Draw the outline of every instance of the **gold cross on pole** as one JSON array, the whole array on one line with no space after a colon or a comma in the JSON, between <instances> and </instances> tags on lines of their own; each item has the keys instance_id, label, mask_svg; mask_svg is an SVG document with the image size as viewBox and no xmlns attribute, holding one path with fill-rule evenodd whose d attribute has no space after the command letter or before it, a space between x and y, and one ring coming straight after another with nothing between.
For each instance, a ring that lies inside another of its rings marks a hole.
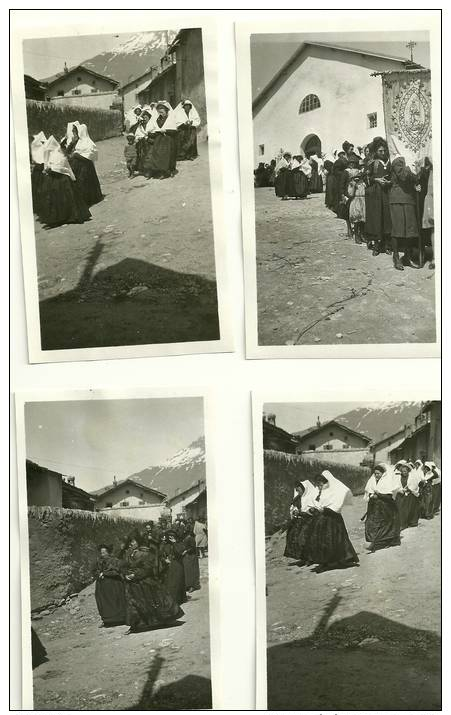
<instances>
[{"instance_id":1,"label":"gold cross on pole","mask_svg":"<svg viewBox=\"0 0 451 715\"><path fill-rule=\"evenodd\" d=\"M413 41L409 41L406 45L406 47L410 49L410 61L413 62L413 49L416 45L417 43Z\"/></svg>"}]
</instances>

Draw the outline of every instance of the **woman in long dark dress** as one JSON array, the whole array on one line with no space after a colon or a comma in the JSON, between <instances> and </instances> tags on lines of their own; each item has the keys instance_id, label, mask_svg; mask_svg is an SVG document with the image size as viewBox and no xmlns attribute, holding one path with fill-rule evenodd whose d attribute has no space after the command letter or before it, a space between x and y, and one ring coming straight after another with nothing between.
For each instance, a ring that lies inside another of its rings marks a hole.
<instances>
[{"instance_id":1,"label":"woman in long dark dress","mask_svg":"<svg viewBox=\"0 0 451 715\"><path fill-rule=\"evenodd\" d=\"M434 514L434 494L433 487L434 471L429 467L430 463L425 462L422 466L423 479L420 486L420 517L429 520L433 518Z\"/></svg>"},{"instance_id":2,"label":"woman in long dark dress","mask_svg":"<svg viewBox=\"0 0 451 715\"><path fill-rule=\"evenodd\" d=\"M40 132L33 136L30 149L31 157L31 177L32 197L33 213L38 214L39 213L40 191L41 193L44 165L44 147L47 141L44 132Z\"/></svg>"},{"instance_id":3,"label":"woman in long dark dress","mask_svg":"<svg viewBox=\"0 0 451 715\"><path fill-rule=\"evenodd\" d=\"M174 113L169 103L164 101L157 103L154 114L150 117L145 129L151 144L151 149L142 160L143 172L145 176L162 179L168 178L174 175L176 171L177 149L177 127Z\"/></svg>"},{"instance_id":4,"label":"woman in long dark dress","mask_svg":"<svg viewBox=\"0 0 451 715\"><path fill-rule=\"evenodd\" d=\"M185 583L186 591L189 593L200 589L200 576L199 561L195 538L192 532L188 531L183 540L184 551L183 558L183 563L185 578Z\"/></svg>"},{"instance_id":5,"label":"woman in long dark dress","mask_svg":"<svg viewBox=\"0 0 451 715\"><path fill-rule=\"evenodd\" d=\"M439 513L441 506L442 487L441 482L441 471L434 462L429 461L424 464L427 476L431 471L433 475L431 480L432 492L432 510L433 514Z\"/></svg>"},{"instance_id":6,"label":"woman in long dark dress","mask_svg":"<svg viewBox=\"0 0 451 715\"><path fill-rule=\"evenodd\" d=\"M292 156L290 152L285 152L282 157L279 158L275 168L275 179L274 183L275 195L280 198L286 200L290 194L291 190L290 181L291 183L291 166Z\"/></svg>"},{"instance_id":7,"label":"woman in long dark dress","mask_svg":"<svg viewBox=\"0 0 451 715\"><path fill-rule=\"evenodd\" d=\"M79 190L75 176L64 153L56 139L51 134L44 147L44 169L42 175L42 182L39 197L39 202L37 215L40 222L49 227L72 223L82 223L90 219L91 214Z\"/></svg>"},{"instance_id":8,"label":"woman in long dark dress","mask_svg":"<svg viewBox=\"0 0 451 715\"><path fill-rule=\"evenodd\" d=\"M130 626L129 633L137 632L173 623L185 614L168 591L165 586L158 581L158 565L147 547L143 546L141 537L138 533L131 538L129 548L126 554L125 575L126 624Z\"/></svg>"},{"instance_id":9,"label":"woman in long dark dress","mask_svg":"<svg viewBox=\"0 0 451 715\"><path fill-rule=\"evenodd\" d=\"M287 190L290 192L289 195L296 199L302 199L306 198L309 192L309 177L311 173L311 167L309 162L300 155L295 155L291 163L291 179L288 183Z\"/></svg>"},{"instance_id":10,"label":"woman in long dark dress","mask_svg":"<svg viewBox=\"0 0 451 715\"><path fill-rule=\"evenodd\" d=\"M105 544L99 545L99 557L96 566L95 598L99 614L105 627L121 625L125 624L126 611L125 590L120 560L111 555L110 550Z\"/></svg>"},{"instance_id":11,"label":"woman in long dark dress","mask_svg":"<svg viewBox=\"0 0 451 715\"><path fill-rule=\"evenodd\" d=\"M320 173L320 166L322 163L317 155L312 155L309 160L312 170L309 180L309 193L323 193L323 186L322 177Z\"/></svg>"},{"instance_id":12,"label":"woman in long dark dress","mask_svg":"<svg viewBox=\"0 0 451 715\"><path fill-rule=\"evenodd\" d=\"M163 563L164 570L162 576L164 584L171 596L179 605L187 601L186 593L185 576L183 561L183 556L185 549L184 544L177 541L175 531L169 530L166 534L166 541L163 548L160 551L160 559Z\"/></svg>"},{"instance_id":13,"label":"woman in long dark dress","mask_svg":"<svg viewBox=\"0 0 451 715\"><path fill-rule=\"evenodd\" d=\"M391 169L387 144L383 138L379 137L373 141L371 152L374 159L367 162L367 177L368 185L365 196L365 233L368 248L372 249L374 257L383 252L391 254L391 220L389 198L391 182Z\"/></svg>"},{"instance_id":14,"label":"woman in long dark dress","mask_svg":"<svg viewBox=\"0 0 451 715\"><path fill-rule=\"evenodd\" d=\"M333 173L333 162L327 159L324 163L324 168L326 175L325 200L325 206L329 209L333 211L336 204L336 178Z\"/></svg>"},{"instance_id":15,"label":"woman in long dark dress","mask_svg":"<svg viewBox=\"0 0 451 715\"><path fill-rule=\"evenodd\" d=\"M398 487L394 473L384 464L380 464L375 467L374 472L366 484L364 498L367 503L367 510L365 520L365 539L369 543L368 550L372 553L378 550L400 544L400 523L398 509L395 501Z\"/></svg>"},{"instance_id":16,"label":"woman in long dark dress","mask_svg":"<svg viewBox=\"0 0 451 715\"><path fill-rule=\"evenodd\" d=\"M311 513L313 517L313 524L309 536L308 553L310 562L318 564L317 572L336 568L340 568L357 565L360 560L350 540L341 512L344 505L352 500L352 493L344 484L333 476L330 471L325 470L315 478L315 485L318 491L312 502Z\"/></svg>"},{"instance_id":17,"label":"woman in long dark dress","mask_svg":"<svg viewBox=\"0 0 451 715\"><path fill-rule=\"evenodd\" d=\"M288 525L286 537L286 544L284 553L284 557L296 559L301 566L310 562L308 549L310 532L313 525L313 517L310 511L313 496L317 494L314 485L308 480L300 481L295 485L295 495L290 506L290 521Z\"/></svg>"},{"instance_id":18,"label":"woman in long dark dress","mask_svg":"<svg viewBox=\"0 0 451 715\"><path fill-rule=\"evenodd\" d=\"M200 125L200 118L198 113L191 100L185 99L174 110L177 128L177 160L192 160L198 157L197 142L197 129Z\"/></svg>"},{"instance_id":19,"label":"woman in long dark dress","mask_svg":"<svg viewBox=\"0 0 451 715\"><path fill-rule=\"evenodd\" d=\"M391 229L394 267L398 270L404 270L403 262L400 258L399 252L404 250L404 262L415 267L411 260L411 255L414 242L418 245L420 228L419 223L416 188L419 180L417 174L406 165L405 158L398 155L391 162L391 185L389 195L389 201L391 221Z\"/></svg>"},{"instance_id":20,"label":"woman in long dark dress","mask_svg":"<svg viewBox=\"0 0 451 715\"><path fill-rule=\"evenodd\" d=\"M407 462L401 461L395 467L395 474L399 482L396 497L396 503L398 510L400 526L400 532L407 528L418 526L419 515L420 513L419 490L420 483L417 477L416 470L411 467Z\"/></svg>"},{"instance_id":21,"label":"woman in long dark dress","mask_svg":"<svg viewBox=\"0 0 451 715\"><path fill-rule=\"evenodd\" d=\"M94 163L97 159L98 154L96 146L89 136L88 130L86 125L75 122L69 123L67 133L62 145L66 152L69 159L69 163L75 175L79 189L88 207L96 204L103 200L103 196ZM72 134L70 141L66 138Z\"/></svg>"}]
</instances>

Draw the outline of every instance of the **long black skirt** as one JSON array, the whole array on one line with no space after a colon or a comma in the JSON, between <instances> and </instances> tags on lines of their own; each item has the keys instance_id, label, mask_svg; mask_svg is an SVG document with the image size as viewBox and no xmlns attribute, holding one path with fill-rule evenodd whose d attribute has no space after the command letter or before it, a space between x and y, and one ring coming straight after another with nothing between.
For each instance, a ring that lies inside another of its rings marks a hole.
<instances>
[{"instance_id":1,"label":"long black skirt","mask_svg":"<svg viewBox=\"0 0 451 715\"><path fill-rule=\"evenodd\" d=\"M91 217L90 211L79 190L76 182L66 175L54 172L51 172L42 174L42 182L39 200L39 205L38 218L41 223L50 227L64 224L75 223L82 223Z\"/></svg>"},{"instance_id":2,"label":"long black skirt","mask_svg":"<svg viewBox=\"0 0 451 715\"><path fill-rule=\"evenodd\" d=\"M191 125L181 125L177 131L177 160L193 160L198 156L197 143L197 128Z\"/></svg>"},{"instance_id":3,"label":"long black skirt","mask_svg":"<svg viewBox=\"0 0 451 715\"><path fill-rule=\"evenodd\" d=\"M314 523L314 517L306 512L291 520L287 530L286 539L286 545L284 553L285 557L291 558L302 561L309 561L309 539Z\"/></svg>"},{"instance_id":4,"label":"long black skirt","mask_svg":"<svg viewBox=\"0 0 451 715\"><path fill-rule=\"evenodd\" d=\"M418 524L420 509L419 498L412 494L413 493L405 494L398 493L396 499L396 503L398 510L400 527L400 531L410 527L416 527Z\"/></svg>"},{"instance_id":5,"label":"long black skirt","mask_svg":"<svg viewBox=\"0 0 451 715\"><path fill-rule=\"evenodd\" d=\"M123 581L118 577L114 578L105 576L104 578L96 580L95 589L95 598L99 614L105 626L123 625L126 621L126 611L125 590Z\"/></svg>"},{"instance_id":6,"label":"long black skirt","mask_svg":"<svg viewBox=\"0 0 451 715\"><path fill-rule=\"evenodd\" d=\"M335 211L337 205L336 190L336 180L334 175L328 173L326 180L325 203L326 207L331 210Z\"/></svg>"},{"instance_id":7,"label":"long black skirt","mask_svg":"<svg viewBox=\"0 0 451 715\"><path fill-rule=\"evenodd\" d=\"M32 166L31 175L32 201L33 209L34 214L38 214L40 205L40 195L42 190L43 176L43 172L44 164L35 164Z\"/></svg>"},{"instance_id":8,"label":"long black skirt","mask_svg":"<svg viewBox=\"0 0 451 715\"><path fill-rule=\"evenodd\" d=\"M442 491L442 487L441 482L432 485L433 503L433 512L437 514L440 510L441 506Z\"/></svg>"},{"instance_id":9,"label":"long black skirt","mask_svg":"<svg viewBox=\"0 0 451 715\"><path fill-rule=\"evenodd\" d=\"M372 546L372 550L376 550L400 544L400 523L398 509L395 501L391 495L379 495L378 497L374 497L369 500L365 524L365 538Z\"/></svg>"},{"instance_id":10,"label":"long black skirt","mask_svg":"<svg viewBox=\"0 0 451 715\"><path fill-rule=\"evenodd\" d=\"M321 565L336 564L348 562L352 562L357 563L359 559L355 550L349 538L342 515L327 508L313 516L313 526L309 538L309 560L313 563Z\"/></svg>"},{"instance_id":11,"label":"long black skirt","mask_svg":"<svg viewBox=\"0 0 451 715\"><path fill-rule=\"evenodd\" d=\"M365 234L369 241L381 242L387 236L391 235L391 218L388 191L377 184L373 184L366 189L365 198Z\"/></svg>"},{"instance_id":12,"label":"long black skirt","mask_svg":"<svg viewBox=\"0 0 451 715\"><path fill-rule=\"evenodd\" d=\"M282 198L287 196L290 189L289 185L291 178L291 172L287 169L281 169L275 178L274 184L275 192L275 196Z\"/></svg>"},{"instance_id":13,"label":"long black skirt","mask_svg":"<svg viewBox=\"0 0 451 715\"><path fill-rule=\"evenodd\" d=\"M103 196L94 163L90 160L84 157L78 156L70 156L69 162L77 181L77 185L84 200L88 207L96 204L103 200Z\"/></svg>"},{"instance_id":14,"label":"long black skirt","mask_svg":"<svg viewBox=\"0 0 451 715\"><path fill-rule=\"evenodd\" d=\"M309 181L309 187L310 193L323 193L323 185L322 178L319 173L316 167L313 167L311 175Z\"/></svg>"},{"instance_id":15,"label":"long black skirt","mask_svg":"<svg viewBox=\"0 0 451 715\"><path fill-rule=\"evenodd\" d=\"M165 574L164 583L169 593L177 604L181 604L187 601L186 594L185 576L183 563L175 558L168 566Z\"/></svg>"},{"instance_id":16,"label":"long black skirt","mask_svg":"<svg viewBox=\"0 0 451 715\"><path fill-rule=\"evenodd\" d=\"M434 514L434 506L433 487L430 481L424 482L420 485L420 517L429 520L433 518Z\"/></svg>"},{"instance_id":17,"label":"long black skirt","mask_svg":"<svg viewBox=\"0 0 451 715\"><path fill-rule=\"evenodd\" d=\"M125 583L126 609L126 623L134 630L143 630L174 622L185 614L165 587L150 576L140 581L130 581Z\"/></svg>"},{"instance_id":18,"label":"long black skirt","mask_svg":"<svg viewBox=\"0 0 451 715\"><path fill-rule=\"evenodd\" d=\"M183 559L183 563L185 578L185 586L187 590L191 589L196 590L200 589L200 579L199 560L197 554L188 554L190 553L184 555Z\"/></svg>"},{"instance_id":19,"label":"long black skirt","mask_svg":"<svg viewBox=\"0 0 451 715\"><path fill-rule=\"evenodd\" d=\"M291 181L289 185L291 191L290 195L296 198L304 198L308 195L309 189L309 183L307 178L305 174L299 169L291 170Z\"/></svg>"},{"instance_id":20,"label":"long black skirt","mask_svg":"<svg viewBox=\"0 0 451 715\"><path fill-rule=\"evenodd\" d=\"M175 130L165 134L161 133L155 133L150 151L147 151L142 160L142 167L144 175L151 177L164 178L171 176L175 171L176 167L177 149L177 138Z\"/></svg>"}]
</instances>

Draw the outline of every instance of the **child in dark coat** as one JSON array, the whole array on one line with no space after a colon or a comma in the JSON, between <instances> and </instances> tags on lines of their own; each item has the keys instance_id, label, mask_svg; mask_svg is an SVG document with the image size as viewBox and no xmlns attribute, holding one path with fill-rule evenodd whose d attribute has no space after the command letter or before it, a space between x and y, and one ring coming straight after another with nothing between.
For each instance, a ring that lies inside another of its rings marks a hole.
<instances>
[{"instance_id":1,"label":"child in dark coat","mask_svg":"<svg viewBox=\"0 0 451 715\"><path fill-rule=\"evenodd\" d=\"M127 134L127 144L124 149L124 156L126 161L129 177L132 178L134 174L137 169L137 151L135 143L135 137L133 133Z\"/></svg>"}]
</instances>

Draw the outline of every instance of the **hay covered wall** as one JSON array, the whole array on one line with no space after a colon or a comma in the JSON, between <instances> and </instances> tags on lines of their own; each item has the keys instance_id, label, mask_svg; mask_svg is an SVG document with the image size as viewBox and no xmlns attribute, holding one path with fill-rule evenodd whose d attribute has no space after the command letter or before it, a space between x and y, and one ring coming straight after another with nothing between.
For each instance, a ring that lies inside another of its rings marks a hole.
<instances>
[{"instance_id":1,"label":"hay covered wall","mask_svg":"<svg viewBox=\"0 0 451 715\"><path fill-rule=\"evenodd\" d=\"M40 610L58 602L69 595L78 592L94 580L94 568L98 557L97 548L100 543L111 545L116 552L124 538L138 527L136 520L124 519L113 519L107 515L87 511L66 509L54 507L29 507L28 512L30 580L31 611Z\"/></svg>"},{"instance_id":2,"label":"hay covered wall","mask_svg":"<svg viewBox=\"0 0 451 715\"><path fill-rule=\"evenodd\" d=\"M264 450L264 493L265 515L265 533L269 535L286 526L289 514L289 506L293 497L295 482L299 480L313 480L315 476L325 470L329 471L349 487L354 495L363 494L365 485L371 473L368 468L303 459L302 456L270 450Z\"/></svg>"},{"instance_id":3,"label":"hay covered wall","mask_svg":"<svg viewBox=\"0 0 451 715\"><path fill-rule=\"evenodd\" d=\"M52 134L58 141L66 134L67 123L76 120L87 125L90 137L93 141L97 141L120 135L123 127L122 112L118 110L105 110L97 108L89 108L81 106L75 106L59 105L52 102L44 102L32 100L26 100L26 107L29 138L42 130L48 138Z\"/></svg>"}]
</instances>

